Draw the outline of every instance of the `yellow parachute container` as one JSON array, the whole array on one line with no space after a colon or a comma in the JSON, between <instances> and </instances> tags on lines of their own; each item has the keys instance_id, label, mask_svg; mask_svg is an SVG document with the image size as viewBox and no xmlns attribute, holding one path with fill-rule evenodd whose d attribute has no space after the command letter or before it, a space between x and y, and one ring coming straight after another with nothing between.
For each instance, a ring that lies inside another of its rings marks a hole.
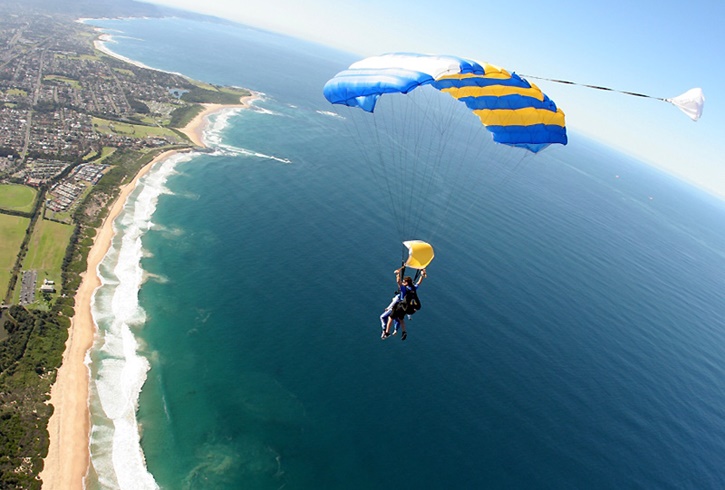
<instances>
[{"instance_id":1,"label":"yellow parachute container","mask_svg":"<svg viewBox=\"0 0 725 490\"><path fill-rule=\"evenodd\" d=\"M433 246L423 241L417 240L403 241L404 246L408 248L409 256L405 264L405 266L417 269L422 269L428 266L429 263L433 260L434 256Z\"/></svg>"}]
</instances>

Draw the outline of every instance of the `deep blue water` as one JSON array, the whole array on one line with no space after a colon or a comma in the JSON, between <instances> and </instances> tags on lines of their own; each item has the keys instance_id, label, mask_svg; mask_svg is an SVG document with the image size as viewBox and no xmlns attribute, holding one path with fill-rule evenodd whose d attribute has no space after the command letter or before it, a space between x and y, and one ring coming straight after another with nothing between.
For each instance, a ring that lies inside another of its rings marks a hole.
<instances>
[{"instance_id":1,"label":"deep blue water","mask_svg":"<svg viewBox=\"0 0 725 490\"><path fill-rule=\"evenodd\" d=\"M155 171L135 196L135 209L148 209L141 194L144 189L161 191L149 231L142 232L142 268L147 274L131 324L149 368L137 414L147 469L161 488L721 488L725 486L724 337L725 203L652 168L573 133L568 146L552 148L535 157L517 157L489 143L473 161L440 176L440 192L414 196L414 207L445 208L445 213L424 220L420 233L430 232L437 256L421 289L423 308L409 323L409 340L380 340L377 317L395 288L392 272L401 260L399 238L383 184L361 160L360 147L320 94L323 83L353 60L342 53L244 27L168 19L93 22L123 32L109 48L147 65L215 83L249 87L267 94L255 109L216 120L212 134L217 150ZM141 488L143 484L117 476L138 467L103 463L134 447L108 444L102 434L113 431L96 403L93 486ZM118 317L104 299L118 284L97 298L97 309ZM121 236L144 219L127 217ZM99 350L94 359L114 358Z\"/></svg>"}]
</instances>

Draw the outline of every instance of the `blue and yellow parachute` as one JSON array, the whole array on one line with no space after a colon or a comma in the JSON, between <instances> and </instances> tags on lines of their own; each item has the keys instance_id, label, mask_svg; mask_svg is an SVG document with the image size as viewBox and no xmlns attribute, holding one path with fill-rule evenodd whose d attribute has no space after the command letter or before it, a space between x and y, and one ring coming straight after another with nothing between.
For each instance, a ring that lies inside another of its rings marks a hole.
<instances>
[{"instance_id":1,"label":"blue and yellow parachute","mask_svg":"<svg viewBox=\"0 0 725 490\"><path fill-rule=\"evenodd\" d=\"M554 143L565 145L567 141L564 112L535 85L515 74L494 66L457 57L404 53L393 53L366 58L355 63L326 83L323 92L329 102L359 108L372 113L378 100L383 94L396 93L406 94L423 85L430 85L464 103L493 135L494 141L506 145L523 148L535 153Z\"/></svg>"}]
</instances>

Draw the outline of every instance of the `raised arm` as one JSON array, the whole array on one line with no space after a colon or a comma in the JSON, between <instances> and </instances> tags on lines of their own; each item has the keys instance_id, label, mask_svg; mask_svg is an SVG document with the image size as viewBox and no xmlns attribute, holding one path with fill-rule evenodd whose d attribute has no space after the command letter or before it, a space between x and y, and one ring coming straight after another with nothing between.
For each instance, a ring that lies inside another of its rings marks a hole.
<instances>
[{"instance_id":1,"label":"raised arm","mask_svg":"<svg viewBox=\"0 0 725 490\"><path fill-rule=\"evenodd\" d=\"M421 269L421 274L417 281L415 285L416 287L417 288L421 283L424 278L428 276L427 275L426 269Z\"/></svg>"},{"instance_id":2,"label":"raised arm","mask_svg":"<svg viewBox=\"0 0 725 490\"><path fill-rule=\"evenodd\" d=\"M396 277L396 281L399 287L402 286L402 268L398 269L397 268L394 272Z\"/></svg>"}]
</instances>

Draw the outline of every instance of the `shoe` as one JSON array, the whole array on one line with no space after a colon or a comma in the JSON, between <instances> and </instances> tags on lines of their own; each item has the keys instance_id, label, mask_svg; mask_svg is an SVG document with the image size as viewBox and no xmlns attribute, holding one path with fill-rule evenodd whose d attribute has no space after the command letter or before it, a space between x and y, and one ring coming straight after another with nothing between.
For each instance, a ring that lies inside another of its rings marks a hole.
<instances>
[{"instance_id":1,"label":"shoe","mask_svg":"<svg viewBox=\"0 0 725 490\"><path fill-rule=\"evenodd\" d=\"M383 331L381 335L381 339L384 340L390 337L391 336L390 333L387 333Z\"/></svg>"},{"instance_id":2,"label":"shoe","mask_svg":"<svg viewBox=\"0 0 725 490\"><path fill-rule=\"evenodd\" d=\"M395 329L392 334L393 336L397 335L398 331L399 330Z\"/></svg>"},{"instance_id":3,"label":"shoe","mask_svg":"<svg viewBox=\"0 0 725 490\"><path fill-rule=\"evenodd\" d=\"M402 341L406 340L407 336L407 331L403 331L402 333L401 340Z\"/></svg>"}]
</instances>

